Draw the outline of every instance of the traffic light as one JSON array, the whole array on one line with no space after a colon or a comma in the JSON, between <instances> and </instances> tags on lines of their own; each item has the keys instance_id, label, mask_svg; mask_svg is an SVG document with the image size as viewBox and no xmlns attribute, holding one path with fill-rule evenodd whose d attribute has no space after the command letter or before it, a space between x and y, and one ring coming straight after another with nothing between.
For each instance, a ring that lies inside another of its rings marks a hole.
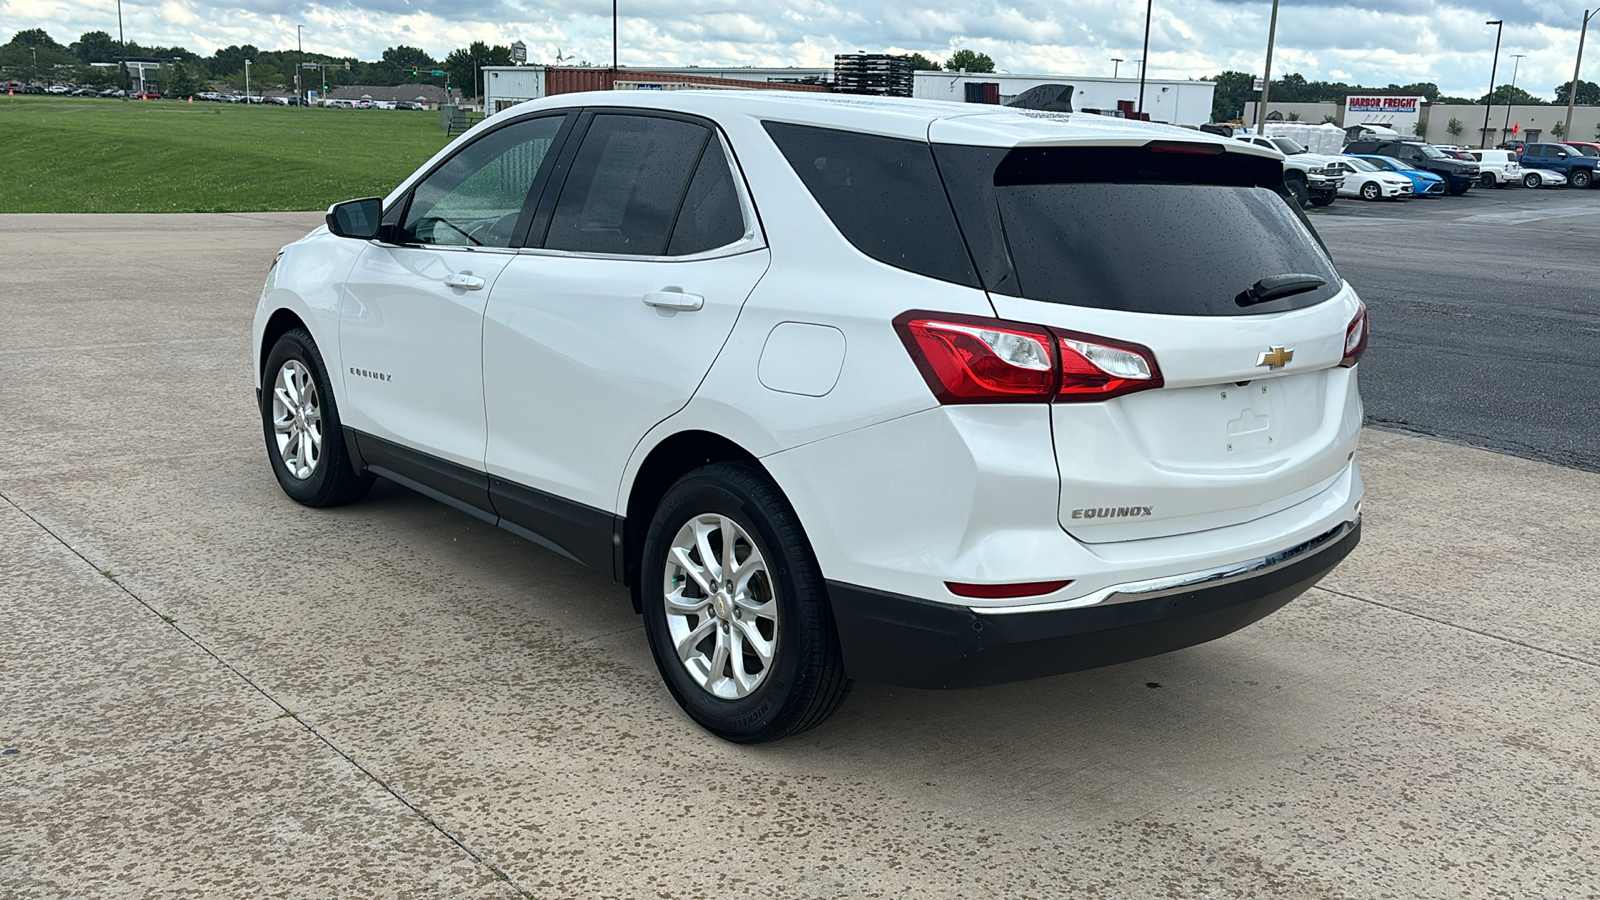
<instances>
[{"instance_id":1,"label":"traffic light","mask_svg":"<svg viewBox=\"0 0 1600 900\"><path fill-rule=\"evenodd\" d=\"M413 66L412 73L410 73L414 76L418 76L418 67Z\"/></svg>"}]
</instances>

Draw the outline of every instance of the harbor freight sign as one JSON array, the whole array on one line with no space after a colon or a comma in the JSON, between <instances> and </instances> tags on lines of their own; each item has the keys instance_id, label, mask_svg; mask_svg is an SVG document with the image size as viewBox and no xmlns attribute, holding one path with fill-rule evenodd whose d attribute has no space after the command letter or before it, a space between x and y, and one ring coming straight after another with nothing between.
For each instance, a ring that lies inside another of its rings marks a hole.
<instances>
[{"instance_id":1,"label":"harbor freight sign","mask_svg":"<svg viewBox=\"0 0 1600 900\"><path fill-rule=\"evenodd\" d=\"M1428 99L1424 96L1350 94L1346 99L1344 122L1345 127L1362 124L1387 126L1405 134L1411 134Z\"/></svg>"}]
</instances>

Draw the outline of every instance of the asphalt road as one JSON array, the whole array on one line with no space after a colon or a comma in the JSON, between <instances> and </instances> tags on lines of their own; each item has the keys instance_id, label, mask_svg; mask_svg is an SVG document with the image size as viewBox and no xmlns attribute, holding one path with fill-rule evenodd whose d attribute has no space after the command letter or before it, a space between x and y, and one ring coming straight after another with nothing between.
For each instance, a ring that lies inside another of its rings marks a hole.
<instances>
[{"instance_id":1,"label":"asphalt road","mask_svg":"<svg viewBox=\"0 0 1600 900\"><path fill-rule=\"evenodd\" d=\"M1370 202L1341 198L1331 207L1309 213L1343 273L1369 305L1373 337L1361 367L1361 387L1369 423L1592 471L1600 471L1600 195L1600 190L1502 188L1473 189L1461 197Z\"/></svg>"}]
</instances>

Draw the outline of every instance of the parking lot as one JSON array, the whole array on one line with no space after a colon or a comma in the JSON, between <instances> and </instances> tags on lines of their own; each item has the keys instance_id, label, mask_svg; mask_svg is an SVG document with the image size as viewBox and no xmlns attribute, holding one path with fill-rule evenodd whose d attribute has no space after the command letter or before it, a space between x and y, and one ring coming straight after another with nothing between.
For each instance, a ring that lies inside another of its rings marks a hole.
<instances>
[{"instance_id":1,"label":"parking lot","mask_svg":"<svg viewBox=\"0 0 1600 900\"><path fill-rule=\"evenodd\" d=\"M316 214L0 216L0 663L0 896L781 897L1591 897L1600 895L1600 528L1600 454L1595 393L1600 321L1590 260L1600 227L1600 191L1473 190L1464 197L1390 204L1343 200L1309 215L1372 309L1373 344L1360 370L1371 428L1360 451L1368 487L1362 547L1320 586L1268 619L1212 644L1106 669L974 691L928 693L863 684L825 726L778 744L747 748L717 741L686 720L661 684L624 590L594 573L435 502L382 482L362 504L323 512L284 498L265 463L248 359L250 317L272 251L319 222Z\"/></svg>"}]
</instances>

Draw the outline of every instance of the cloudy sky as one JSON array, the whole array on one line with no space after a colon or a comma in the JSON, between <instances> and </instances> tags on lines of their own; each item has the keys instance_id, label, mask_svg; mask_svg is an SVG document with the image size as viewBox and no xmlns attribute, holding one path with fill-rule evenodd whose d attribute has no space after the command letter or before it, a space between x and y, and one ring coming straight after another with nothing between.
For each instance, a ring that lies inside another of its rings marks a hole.
<instances>
[{"instance_id":1,"label":"cloudy sky","mask_svg":"<svg viewBox=\"0 0 1600 900\"><path fill-rule=\"evenodd\" d=\"M1113 57L1123 57L1122 74L1136 74L1146 7L1138 0L629 0L620 0L622 65L831 65L833 53L856 51L920 52L943 60L956 47L987 52L1004 72L1110 75ZM1498 83L1509 82L1514 54L1523 54L1516 84L1551 100L1554 86L1570 79L1584 0L1550 0L1286 0L1281 7L1273 73L1299 72L1309 78L1379 85L1433 80L1448 94L1479 96L1487 89L1496 29L1481 23L1498 18L1506 21ZM328 4L281 0L240 3L223 0L123 0L122 14L128 40L146 44L182 45L205 55L225 45L250 43L265 48L294 47L296 24L304 24L306 49L373 60L395 43L419 46L438 57L473 40L527 43L531 62L553 62L557 51L599 63L610 61L610 2L600 0L367 0ZM1271 0L1156 0L1148 72L1161 77L1197 77L1228 69L1261 71ZM42 27L65 44L87 30L117 31L117 0L0 0L0 44L20 29Z\"/></svg>"}]
</instances>

